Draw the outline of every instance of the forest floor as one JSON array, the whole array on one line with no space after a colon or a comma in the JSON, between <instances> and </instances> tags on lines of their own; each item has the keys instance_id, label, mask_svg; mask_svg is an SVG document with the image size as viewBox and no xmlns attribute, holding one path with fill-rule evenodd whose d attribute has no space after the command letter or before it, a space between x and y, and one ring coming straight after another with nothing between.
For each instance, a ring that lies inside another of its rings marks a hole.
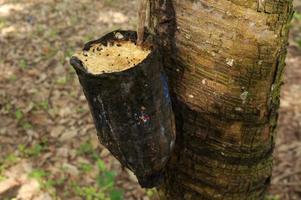
<instances>
[{"instance_id":1,"label":"forest floor","mask_svg":"<svg viewBox=\"0 0 301 200\"><path fill-rule=\"evenodd\" d=\"M141 200L155 199L155 194L154 190L144 190L140 188L134 176L129 171L122 168L106 149L99 145L88 107L73 69L69 66L69 58L74 52L83 46L84 42L97 38L105 33L118 28L127 29L135 27L136 21L136 5L134 0L0 0L0 133L0 199L48 200L55 199L71 200L90 199L112 199ZM293 20L285 80L282 97L277 145L275 153L275 164L269 200L301 200L301 66L301 34L301 0L296 0L296 7L298 11Z\"/></svg>"}]
</instances>

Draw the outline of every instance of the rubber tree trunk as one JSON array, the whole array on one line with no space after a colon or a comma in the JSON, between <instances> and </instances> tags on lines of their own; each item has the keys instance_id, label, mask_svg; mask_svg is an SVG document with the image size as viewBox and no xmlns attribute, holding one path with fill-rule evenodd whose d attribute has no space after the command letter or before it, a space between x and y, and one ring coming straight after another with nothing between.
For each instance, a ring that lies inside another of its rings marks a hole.
<instances>
[{"instance_id":1,"label":"rubber tree trunk","mask_svg":"<svg viewBox=\"0 0 301 200\"><path fill-rule=\"evenodd\" d=\"M272 163L272 154L275 143L275 131L277 123L279 103L279 98L286 53L288 33L288 25L293 13L291 0L197 0L151 0L151 23L150 29L160 37L162 52L173 95L173 105L177 120L177 133L176 150L167 168L165 182L160 190L163 199L183 199L212 200L219 199L244 200L248 199L257 200L263 199L271 179Z\"/></svg>"}]
</instances>

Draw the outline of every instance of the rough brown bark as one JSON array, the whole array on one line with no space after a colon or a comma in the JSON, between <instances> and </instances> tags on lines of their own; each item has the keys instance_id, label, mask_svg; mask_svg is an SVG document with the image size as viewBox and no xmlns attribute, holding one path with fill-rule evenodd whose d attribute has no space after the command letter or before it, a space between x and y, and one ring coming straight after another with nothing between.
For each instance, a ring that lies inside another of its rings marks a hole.
<instances>
[{"instance_id":1,"label":"rough brown bark","mask_svg":"<svg viewBox=\"0 0 301 200\"><path fill-rule=\"evenodd\" d=\"M176 151L166 170L166 176L165 183L160 190L163 199L207 199L211 200L220 199L232 199L236 200L251 199L258 200L263 199L271 178L272 160L272 154L275 142L275 132L278 115L280 88L282 84L282 77L285 61L288 32L288 24L293 13L291 0L188 0L151 0L151 30L159 36L161 49L165 59L165 68L168 74L173 95L174 110L177 118L177 136Z\"/></svg>"}]
</instances>

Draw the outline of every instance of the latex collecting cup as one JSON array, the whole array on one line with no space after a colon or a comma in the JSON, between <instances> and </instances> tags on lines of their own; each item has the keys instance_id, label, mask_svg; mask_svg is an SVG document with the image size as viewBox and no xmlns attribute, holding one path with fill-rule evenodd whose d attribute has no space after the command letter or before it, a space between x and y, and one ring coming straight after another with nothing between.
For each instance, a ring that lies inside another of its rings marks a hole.
<instances>
[{"instance_id":1,"label":"latex collecting cup","mask_svg":"<svg viewBox=\"0 0 301 200\"><path fill-rule=\"evenodd\" d=\"M175 122L171 104L167 80L163 70L160 54L157 48L151 44L140 47L136 46L136 32L130 31L122 31L118 30L110 33L97 40L89 42L85 45L83 51L72 57L70 61L76 72L90 108L99 140L122 164L134 172L141 186L149 188L159 186L162 181L164 168L172 152L175 141Z\"/></svg>"}]
</instances>

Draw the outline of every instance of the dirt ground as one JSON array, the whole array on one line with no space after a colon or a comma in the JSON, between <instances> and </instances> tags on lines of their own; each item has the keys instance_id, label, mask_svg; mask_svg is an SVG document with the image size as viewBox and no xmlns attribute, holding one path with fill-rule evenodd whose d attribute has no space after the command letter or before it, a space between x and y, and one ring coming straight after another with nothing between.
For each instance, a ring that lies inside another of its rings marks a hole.
<instances>
[{"instance_id":1,"label":"dirt ground","mask_svg":"<svg viewBox=\"0 0 301 200\"><path fill-rule=\"evenodd\" d=\"M97 38L105 33L118 28L127 29L135 27L136 21L136 5L134 0L0 0L0 180L0 199L48 200L55 199L99 199L103 200L138 199L146 200L155 198L154 190L144 190L139 187L135 178L128 170L122 169L118 163L105 148L98 144L94 127L87 105L74 71L69 64L69 59L73 52L81 48L86 41ZM301 200L301 194L301 45L301 0L295 1L297 13L293 19L291 34L284 87L283 87L277 146L275 153L275 164L269 200Z\"/></svg>"}]
</instances>

